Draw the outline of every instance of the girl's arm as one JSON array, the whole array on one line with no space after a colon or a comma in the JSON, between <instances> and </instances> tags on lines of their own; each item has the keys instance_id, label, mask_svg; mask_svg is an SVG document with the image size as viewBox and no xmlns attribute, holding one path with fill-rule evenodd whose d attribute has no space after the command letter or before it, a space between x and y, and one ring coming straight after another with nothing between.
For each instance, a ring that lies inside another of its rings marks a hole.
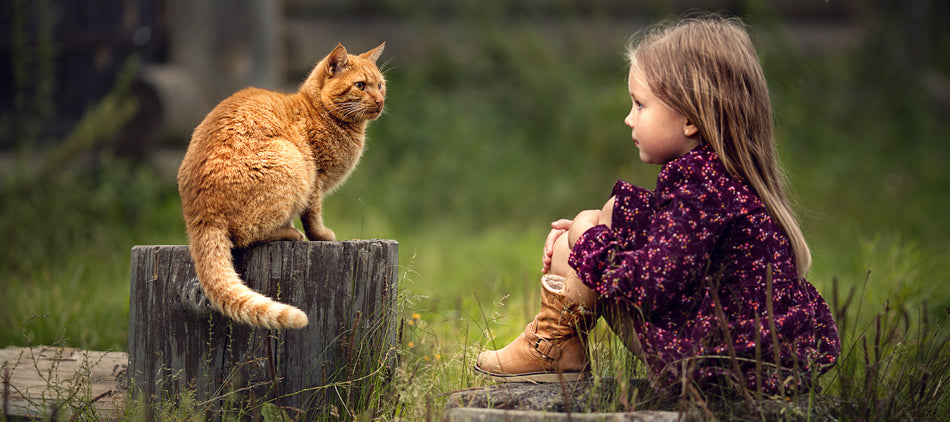
<instances>
[{"instance_id":1,"label":"girl's arm","mask_svg":"<svg viewBox=\"0 0 950 422\"><path fill-rule=\"evenodd\" d=\"M686 169L672 169L666 178L681 181L675 184L667 183L665 187L659 182L654 207L646 194L633 192L632 199L625 197L624 212L635 216L634 220L638 226L622 238L605 226L594 226L584 231L576 239L569 262L584 282L602 296L626 298L646 311L657 311L689 302L687 296L698 290L697 284L703 277L721 227L728 220L718 196L709 190L709 184L702 174L694 174Z\"/></svg>"},{"instance_id":2,"label":"girl's arm","mask_svg":"<svg viewBox=\"0 0 950 422\"><path fill-rule=\"evenodd\" d=\"M605 204L600 211L592 210L587 210L583 211L576 216L574 220L561 219L551 223L552 229L549 233L546 239L543 251L542 264L542 273L547 273L550 269L553 253L554 245L560 236L570 231L575 233L573 237L569 237L569 244L572 248L578 237L584 232L595 225L604 225L609 228L612 220L613 207L616 199L613 195ZM575 220L579 223L575 226L574 224Z\"/></svg>"}]
</instances>

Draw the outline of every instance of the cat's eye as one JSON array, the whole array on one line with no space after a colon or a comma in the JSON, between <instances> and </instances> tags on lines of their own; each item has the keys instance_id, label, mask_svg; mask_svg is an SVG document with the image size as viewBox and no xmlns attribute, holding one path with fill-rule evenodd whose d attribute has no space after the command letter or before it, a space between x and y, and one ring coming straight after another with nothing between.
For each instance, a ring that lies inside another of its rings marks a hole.
<instances>
[{"instance_id":1,"label":"cat's eye","mask_svg":"<svg viewBox=\"0 0 950 422\"><path fill-rule=\"evenodd\" d=\"M357 89L362 90L364 90L366 86L366 83L361 81L360 82L356 82L354 85Z\"/></svg>"},{"instance_id":2,"label":"cat's eye","mask_svg":"<svg viewBox=\"0 0 950 422\"><path fill-rule=\"evenodd\" d=\"M378 88L380 90L384 89L383 88L383 84L382 83L378 83L377 89Z\"/></svg>"}]
</instances>

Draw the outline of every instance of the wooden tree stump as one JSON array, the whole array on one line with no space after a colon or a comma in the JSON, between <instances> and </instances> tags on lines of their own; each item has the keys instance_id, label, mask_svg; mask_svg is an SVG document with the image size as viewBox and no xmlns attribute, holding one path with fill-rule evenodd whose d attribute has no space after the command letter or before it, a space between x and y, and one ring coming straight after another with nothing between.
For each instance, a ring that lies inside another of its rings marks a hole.
<instances>
[{"instance_id":1,"label":"wooden tree stump","mask_svg":"<svg viewBox=\"0 0 950 422\"><path fill-rule=\"evenodd\" d=\"M234 249L234 265L246 284L264 295L299 308L308 314L309 326L299 330L267 330L234 322L211 308L199 286L187 246L137 246L132 249L129 351L129 370L134 396L152 404L179 403L184 394L193 395L194 405L208 412L259 412L262 406L276 406L289 414L309 420L358 413L377 407L381 388L385 388L395 360L398 243L391 240L358 240L338 242L275 242L243 250Z\"/></svg>"}]
</instances>

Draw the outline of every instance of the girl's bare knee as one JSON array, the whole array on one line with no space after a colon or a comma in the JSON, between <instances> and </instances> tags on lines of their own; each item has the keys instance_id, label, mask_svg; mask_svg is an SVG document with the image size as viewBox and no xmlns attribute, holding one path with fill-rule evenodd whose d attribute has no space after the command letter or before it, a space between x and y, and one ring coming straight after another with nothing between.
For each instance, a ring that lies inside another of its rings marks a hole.
<instances>
[{"instance_id":1,"label":"girl's bare knee","mask_svg":"<svg viewBox=\"0 0 950 422\"><path fill-rule=\"evenodd\" d=\"M566 277L573 275L575 275L575 273L568 263L569 256L571 251L568 245L568 237L566 234L560 236L556 241L553 248L551 267L549 273Z\"/></svg>"}]
</instances>

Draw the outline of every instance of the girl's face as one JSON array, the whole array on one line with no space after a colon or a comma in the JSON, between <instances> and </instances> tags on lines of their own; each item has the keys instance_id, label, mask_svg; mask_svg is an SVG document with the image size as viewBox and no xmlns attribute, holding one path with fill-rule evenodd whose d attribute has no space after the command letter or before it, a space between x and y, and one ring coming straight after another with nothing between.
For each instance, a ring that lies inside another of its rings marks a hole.
<instances>
[{"instance_id":1,"label":"girl's face","mask_svg":"<svg viewBox=\"0 0 950 422\"><path fill-rule=\"evenodd\" d=\"M694 148L700 143L697 135L697 128L682 115L661 102L647 87L635 66L631 66L630 73L628 77L628 87L632 102L632 109L624 121L626 125L632 129L632 137L639 150L640 159L645 163L652 164L664 164L680 157Z\"/></svg>"}]
</instances>

